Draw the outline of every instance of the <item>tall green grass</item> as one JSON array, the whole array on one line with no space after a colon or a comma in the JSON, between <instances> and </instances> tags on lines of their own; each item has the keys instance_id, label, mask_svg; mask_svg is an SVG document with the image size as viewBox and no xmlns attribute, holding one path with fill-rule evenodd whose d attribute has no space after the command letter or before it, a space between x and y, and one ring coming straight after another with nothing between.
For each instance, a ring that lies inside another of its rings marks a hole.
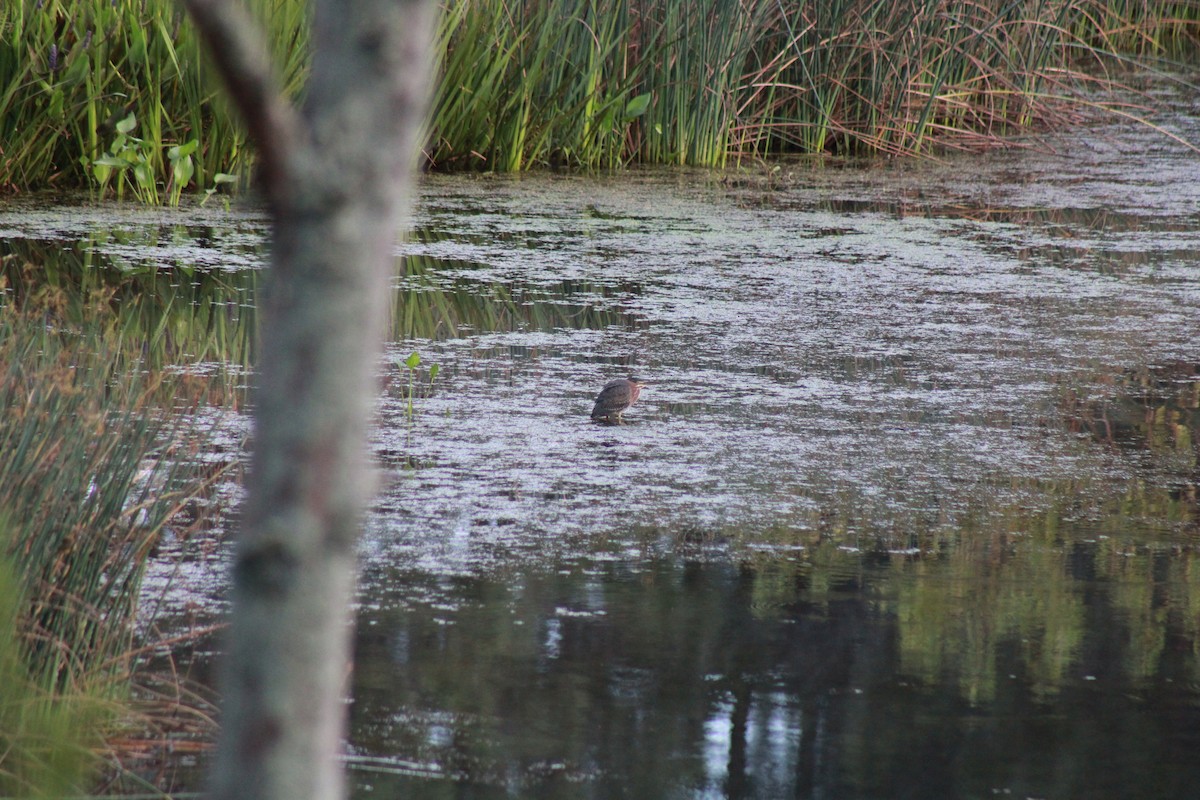
<instances>
[{"instance_id":1,"label":"tall green grass","mask_svg":"<svg viewBox=\"0 0 1200 800\"><path fill-rule=\"evenodd\" d=\"M110 720L112 707L103 701L95 687L76 684L65 689L53 687L38 667L38 659L32 658L25 615L29 602L28 593L8 556L0 551L0 681L5 689L0 694L0 795L7 797L59 797L85 794L90 787L89 782L99 767L100 732ZM12 547L12 527L0 521L0 541L5 552Z\"/></svg>"},{"instance_id":2,"label":"tall green grass","mask_svg":"<svg viewBox=\"0 0 1200 800\"><path fill-rule=\"evenodd\" d=\"M166 523L213 477L188 461L189 448L202 446L206 431L194 428L189 416L165 410L155 402L171 373L133 369L129 351L105 322L64 326L56 305L18 310L11 301L0 304L0 487L0 659L0 793L22 796L80 794L90 787L79 785L101 761L100 745L131 713L130 685L139 662L134 626L143 573Z\"/></svg>"},{"instance_id":3,"label":"tall green grass","mask_svg":"<svg viewBox=\"0 0 1200 800\"><path fill-rule=\"evenodd\" d=\"M1200 26L1200 4L1041 0L1023 3L952 0L790 2L715 0L449 0L438 47L444 56L431 125L428 161L437 168L473 167L503 171L564 162L594 168L631 162L723 166L731 156L765 156L785 152L878 152L913 155L937 146L984 147L1015 130L1074 119L1078 99L1096 84L1082 69L1121 53L1161 53L1183 41L1194 45Z\"/></svg>"},{"instance_id":4,"label":"tall green grass","mask_svg":"<svg viewBox=\"0 0 1200 800\"><path fill-rule=\"evenodd\" d=\"M589 0L570 0L557 6L563 24L551 26L545 16L523 5L449 0L438 30L437 50L442 55L445 78L441 80L433 102L427 156L431 162L449 168L475 167L514 172L529 166L530 158L560 150L595 166L620 159L621 143L610 139L614 126L601 124L606 115L621 114L622 89L600 82L602 69L612 61L624 61L620 38L613 33L620 20L599 21Z\"/></svg>"},{"instance_id":5,"label":"tall green grass","mask_svg":"<svg viewBox=\"0 0 1200 800\"><path fill-rule=\"evenodd\" d=\"M180 176L171 155L191 160L187 183L196 188L212 188L226 172L247 176L254 162L244 130L221 98L219 84L209 73L199 39L175 0L7 0L0 8L0 188L90 187L154 202L178 196ZM307 31L302 0L251 0L264 19L271 19L271 44L288 92L299 92L306 65ZM185 148L194 141L196 150L182 157L173 147Z\"/></svg>"},{"instance_id":6,"label":"tall green grass","mask_svg":"<svg viewBox=\"0 0 1200 800\"><path fill-rule=\"evenodd\" d=\"M1078 69L1119 53L1165 55L1196 46L1200 3L1156 0L903 0L891 4L871 0L444 0L436 48L442 62L426 142L426 162L435 168L516 171L544 164L605 168L635 161L720 166L732 155L839 151L917 153L938 145L985 146L1012 130L1065 119L1089 79ZM225 105L196 35L174 0L9 0L0 10L0 187L84 186L149 202L178 202L182 189L210 190L233 174L247 180L254 162L245 134ZM266 25L288 94L298 98L305 78L308 34L304 0L251 0Z\"/></svg>"},{"instance_id":7,"label":"tall green grass","mask_svg":"<svg viewBox=\"0 0 1200 800\"><path fill-rule=\"evenodd\" d=\"M810 152L878 151L896 154L919 153L934 145L985 145L1014 130L1054 120L1071 100L1073 88L1062 84L1064 77L1077 75L1072 62L1079 43L1069 32L1069 17L1081 13L1078 3L871 3L855 0L836 1L780 11L771 24L773 35L759 50L763 61L744 92L738 130L741 150L759 155L790 148Z\"/></svg>"}]
</instances>

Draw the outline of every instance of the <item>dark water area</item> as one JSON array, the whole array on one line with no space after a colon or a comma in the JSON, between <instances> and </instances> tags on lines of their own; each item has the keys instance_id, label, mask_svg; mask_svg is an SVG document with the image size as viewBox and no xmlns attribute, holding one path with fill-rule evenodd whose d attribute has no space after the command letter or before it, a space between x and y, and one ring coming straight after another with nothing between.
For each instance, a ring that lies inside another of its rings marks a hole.
<instances>
[{"instance_id":1,"label":"dark water area","mask_svg":"<svg viewBox=\"0 0 1200 800\"><path fill-rule=\"evenodd\" d=\"M1091 127L1004 152L908 162L796 162L727 172L634 171L613 176L426 177L412 239L398 248L394 317L373 448L382 486L365 521L347 757L355 797L740 798L1018 797L1193 798L1200 779L1200 155L1152 129L1124 124ZM76 255L69 268L120 293L132 271L146 318L168 319L181 349L250 364L254 300L266 221L252 211L117 212L78 207L0 212L0 253L10 288L60 251ZM167 542L146 583L166 628L206 621L220 613L232 512L210 530ZM587 414L606 380L633 373L650 383L621 426L597 425ZM1186 86L1162 97L1184 109L1157 120L1165 129L1200 142ZM216 644L176 653L176 666L207 682ZM249 423L232 410L210 418L236 455ZM197 789L196 771L181 761L177 790ZM412 374L400 363L415 350L423 362ZM236 508L237 486L225 486L222 502Z\"/></svg>"},{"instance_id":2,"label":"dark water area","mask_svg":"<svg viewBox=\"0 0 1200 800\"><path fill-rule=\"evenodd\" d=\"M454 611L372 610L361 613L353 709L357 792L363 796L719 797L1188 797L1195 791L1195 752L1200 740L1191 647L1181 629L1172 624L1147 665L1147 645L1121 619L1120 591L1080 580L1063 590L1050 589L1030 575L960 577L912 560L835 558L841 569L789 569L776 563L740 564L664 559L596 565L502 582L476 578L431 582L422 574L393 574L391 578L452 599Z\"/></svg>"}]
</instances>

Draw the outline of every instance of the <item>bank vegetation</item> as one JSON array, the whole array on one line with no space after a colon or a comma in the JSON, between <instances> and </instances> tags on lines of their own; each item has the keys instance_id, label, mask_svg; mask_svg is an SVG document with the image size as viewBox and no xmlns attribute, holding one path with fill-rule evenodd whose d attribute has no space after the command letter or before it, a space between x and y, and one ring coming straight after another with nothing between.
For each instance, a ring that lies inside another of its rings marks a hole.
<instances>
[{"instance_id":1,"label":"bank vegetation","mask_svg":"<svg viewBox=\"0 0 1200 800\"><path fill-rule=\"evenodd\" d=\"M1015 132L1073 122L1100 107L1128 61L1175 57L1194 48L1200 5L1196 2L916 0L888 3L865 0L444 0L436 48L441 65L423 153L427 169L517 171L545 166L603 169L638 163L724 167L751 159L797 153L914 155L942 148L983 148L1001 144ZM0 9L0 187L8 191L89 187L99 194L176 204L184 191L210 194L252 178L255 156L208 68L199 40L174 0L14 0ZM304 91L308 31L304 0L249 0L269 31L285 91L293 97Z\"/></svg>"}]
</instances>

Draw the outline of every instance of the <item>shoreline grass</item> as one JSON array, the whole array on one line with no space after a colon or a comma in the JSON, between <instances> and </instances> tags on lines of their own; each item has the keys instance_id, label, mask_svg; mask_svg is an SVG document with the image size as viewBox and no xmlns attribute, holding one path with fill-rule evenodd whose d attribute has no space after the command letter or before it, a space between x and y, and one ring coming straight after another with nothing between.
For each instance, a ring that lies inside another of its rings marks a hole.
<instances>
[{"instance_id":1,"label":"shoreline grass","mask_svg":"<svg viewBox=\"0 0 1200 800\"><path fill-rule=\"evenodd\" d=\"M1071 121L1086 107L1077 101L1100 80L1086 72L1129 57L1194 53L1200 34L1200 3L1061 0L1015 3L946 0L791 2L715 0L444 0L437 44L441 66L426 136L425 164L433 169L515 171L544 166L608 169L636 162L721 167L731 158L793 153L921 154L937 147L979 148L998 145L1011 132ZM144 202L177 204L183 190L199 193L251 181L255 156L208 69L196 35L174 0L15 0L0 9L0 191L90 187L97 195L132 196ZM288 96L302 95L308 34L304 0L250 0L266 27Z\"/></svg>"},{"instance_id":2,"label":"shoreline grass","mask_svg":"<svg viewBox=\"0 0 1200 800\"><path fill-rule=\"evenodd\" d=\"M162 387L177 379L168 370L136 369L120 336L103 317L67 327L58 323L55 307L19 309L7 298L0 305L0 448L6 455L0 467L0 615L4 644L0 649L0 675L8 686L23 686L0 705L0 794L20 796L85 795L101 769L121 763L105 740L141 723L145 713L134 698L134 678L144 658L136 648L135 623L144 571L164 528L215 476L186 457L187 448L199 446L205 435L185 412L161 406ZM118 768L116 780L137 782Z\"/></svg>"}]
</instances>

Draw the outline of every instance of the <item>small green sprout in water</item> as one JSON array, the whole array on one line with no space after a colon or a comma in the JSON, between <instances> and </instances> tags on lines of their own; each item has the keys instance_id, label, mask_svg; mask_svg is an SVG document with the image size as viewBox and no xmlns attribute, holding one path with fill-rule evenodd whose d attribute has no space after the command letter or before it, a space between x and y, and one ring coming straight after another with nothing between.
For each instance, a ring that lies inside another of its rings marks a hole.
<instances>
[{"instance_id":1,"label":"small green sprout in water","mask_svg":"<svg viewBox=\"0 0 1200 800\"><path fill-rule=\"evenodd\" d=\"M415 378L416 370L422 363L419 353L415 351L400 363L409 370L409 381L407 407L407 417L411 423L413 417L413 402L415 394ZM429 366L429 387L431 389L439 372L439 365L435 363Z\"/></svg>"},{"instance_id":2,"label":"small green sprout in water","mask_svg":"<svg viewBox=\"0 0 1200 800\"><path fill-rule=\"evenodd\" d=\"M199 205L204 206L219 190L221 185L226 184L236 184L239 179L237 175L219 172L213 176L213 186L205 190L205 197L200 201ZM227 197L225 199L225 210L229 211L229 201Z\"/></svg>"}]
</instances>

